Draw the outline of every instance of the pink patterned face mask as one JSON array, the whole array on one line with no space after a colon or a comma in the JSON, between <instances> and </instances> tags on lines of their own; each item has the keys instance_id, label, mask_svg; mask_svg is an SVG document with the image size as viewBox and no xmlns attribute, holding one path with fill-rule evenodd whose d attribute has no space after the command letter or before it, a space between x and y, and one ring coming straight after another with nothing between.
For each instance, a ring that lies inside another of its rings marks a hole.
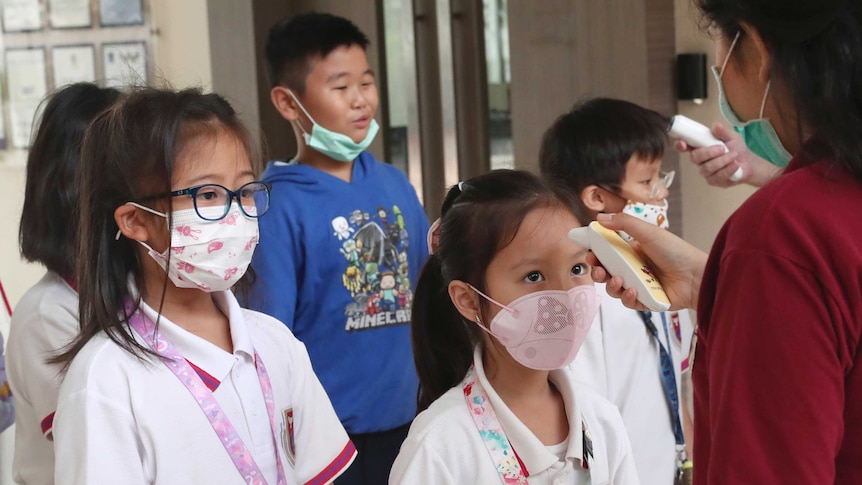
<instances>
[{"instance_id":1,"label":"pink patterned face mask","mask_svg":"<svg viewBox=\"0 0 862 485\"><path fill-rule=\"evenodd\" d=\"M157 252L144 242L139 243L149 250L149 254L167 273L172 282L179 288L196 288L209 292L229 290L244 275L251 261L254 250L259 240L258 220L244 216L234 203L227 215L220 220L212 221L201 219L194 209L177 210L172 213L173 229L171 233L171 244L169 249L162 253ZM166 218L166 214L132 203L128 203L144 210ZM213 208L198 208L203 211L213 210L215 217L223 213L223 206ZM172 253L170 257L170 266L168 266L168 250Z\"/></svg>"},{"instance_id":2,"label":"pink patterned face mask","mask_svg":"<svg viewBox=\"0 0 862 485\"><path fill-rule=\"evenodd\" d=\"M490 329L486 329L478 320L479 326L503 344L513 358L523 366L537 370L553 370L563 368L573 361L585 339L599 308L600 297L596 293L593 285L577 286L567 291L548 290L531 293L523 296L506 305L497 302L475 288L471 284L471 288L484 298L502 308L490 323Z\"/></svg>"}]
</instances>

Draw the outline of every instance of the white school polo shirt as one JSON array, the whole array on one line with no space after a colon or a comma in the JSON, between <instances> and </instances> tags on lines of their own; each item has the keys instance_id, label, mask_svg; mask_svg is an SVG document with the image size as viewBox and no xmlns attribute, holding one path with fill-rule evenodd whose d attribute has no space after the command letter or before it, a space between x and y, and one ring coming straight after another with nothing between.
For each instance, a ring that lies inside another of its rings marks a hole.
<instances>
[{"instance_id":1,"label":"white school polo shirt","mask_svg":"<svg viewBox=\"0 0 862 485\"><path fill-rule=\"evenodd\" d=\"M484 373L481 360L481 350L477 347L474 356L475 373L484 389L501 425L515 452L523 464L531 485L557 484L578 485L630 485L639 483L625 429L617 409L609 402L588 389L576 387L569 369L552 371L549 378L563 396L570 428L565 461L560 461L511 411L492 388ZM461 384L448 391L415 419L391 471L389 483L410 485L427 484L488 484L501 483L501 479L471 416L464 397ZM594 459L588 472L582 467L583 443L582 418L591 434Z\"/></svg>"},{"instance_id":2,"label":"white school polo shirt","mask_svg":"<svg viewBox=\"0 0 862 485\"><path fill-rule=\"evenodd\" d=\"M56 475L57 485L101 483L146 484L218 484L245 483L224 447L191 393L164 364L149 357L144 364L103 335L99 335L86 345L72 363L61 389L55 423ZM231 292L213 293L213 298L229 319L234 352L228 353L163 318L159 321L160 329L192 365L212 392L270 485L276 484L275 446L281 456L288 484L328 483L344 471L356 454L312 368L305 348L284 325L269 316L240 308ZM278 435L275 444L254 363L254 349L265 364L273 390ZM143 308L151 318L157 316L149 306Z\"/></svg>"},{"instance_id":3,"label":"white school polo shirt","mask_svg":"<svg viewBox=\"0 0 862 485\"><path fill-rule=\"evenodd\" d=\"M53 483L54 471L54 448L50 440L60 384L59 366L49 366L45 360L74 339L78 330L78 295L57 273L49 271L23 295L13 312L9 338L6 343L7 374L16 403L15 450L13 464L13 477L15 482L38 485L49 485Z\"/></svg>"},{"instance_id":4,"label":"white school polo shirt","mask_svg":"<svg viewBox=\"0 0 862 485\"><path fill-rule=\"evenodd\" d=\"M601 297L600 310L582 348L571 366L576 381L588 385L617 406L627 429L641 482L650 485L672 485L674 476L676 451L670 411L662 383L660 371L660 353L657 341L649 332L637 312L624 306L621 301L606 294L605 284L595 284L597 292ZM666 340L660 313L653 311L652 320L666 349L670 350L673 360L678 392L681 392L681 368L687 365L688 352L694 328L687 311L665 313L670 341ZM678 338L675 326L679 329Z\"/></svg>"}]
</instances>

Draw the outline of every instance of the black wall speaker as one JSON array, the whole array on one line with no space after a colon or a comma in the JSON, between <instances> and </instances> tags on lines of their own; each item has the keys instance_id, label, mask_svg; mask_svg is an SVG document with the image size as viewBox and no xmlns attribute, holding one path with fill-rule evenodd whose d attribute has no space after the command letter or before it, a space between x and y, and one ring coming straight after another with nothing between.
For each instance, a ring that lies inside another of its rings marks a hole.
<instances>
[{"instance_id":1,"label":"black wall speaker","mask_svg":"<svg viewBox=\"0 0 862 485\"><path fill-rule=\"evenodd\" d=\"M683 100L691 100L700 105L707 96L707 70L706 65L707 59L706 54L698 53L677 54L677 85L678 99Z\"/></svg>"}]
</instances>

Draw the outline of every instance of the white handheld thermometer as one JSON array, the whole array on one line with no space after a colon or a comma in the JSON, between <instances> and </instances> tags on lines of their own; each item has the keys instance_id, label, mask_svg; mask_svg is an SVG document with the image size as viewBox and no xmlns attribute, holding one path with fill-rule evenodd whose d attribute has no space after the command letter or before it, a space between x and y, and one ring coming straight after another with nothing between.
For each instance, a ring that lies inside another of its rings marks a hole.
<instances>
[{"instance_id":1,"label":"white handheld thermometer","mask_svg":"<svg viewBox=\"0 0 862 485\"><path fill-rule=\"evenodd\" d=\"M671 118L668 130L668 134L673 137L685 141L688 145L696 148L720 145L724 148L726 154L729 151L726 145L720 140L714 137L708 127L702 124L682 115L676 115ZM744 174L740 166L730 178L731 181L738 182Z\"/></svg>"},{"instance_id":2,"label":"white handheld thermometer","mask_svg":"<svg viewBox=\"0 0 862 485\"><path fill-rule=\"evenodd\" d=\"M609 274L621 277L626 288L636 288L638 301L653 311L666 311L671 307L670 302L660 283L649 267L630 245L626 242L614 231L606 228L594 220L588 226L571 229L568 234L569 239L581 246L592 251Z\"/></svg>"}]
</instances>

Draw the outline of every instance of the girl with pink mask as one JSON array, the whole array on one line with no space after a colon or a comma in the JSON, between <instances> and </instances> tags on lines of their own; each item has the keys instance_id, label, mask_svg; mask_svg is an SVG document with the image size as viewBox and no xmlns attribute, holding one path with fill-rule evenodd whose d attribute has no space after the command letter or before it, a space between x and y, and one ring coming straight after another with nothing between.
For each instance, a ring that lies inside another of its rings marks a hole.
<instances>
[{"instance_id":1,"label":"girl with pink mask","mask_svg":"<svg viewBox=\"0 0 862 485\"><path fill-rule=\"evenodd\" d=\"M428 233L432 254L422 271L414 297L412 337L420 387L417 416L390 474L390 483L535 483L616 484L638 484L628 438L618 410L604 398L576 386L568 365L575 358L598 311L598 300L586 259L587 250L566 240L568 229L582 225L568 204L534 174L501 169L452 186L443 204L441 218Z\"/></svg>"}]
</instances>

